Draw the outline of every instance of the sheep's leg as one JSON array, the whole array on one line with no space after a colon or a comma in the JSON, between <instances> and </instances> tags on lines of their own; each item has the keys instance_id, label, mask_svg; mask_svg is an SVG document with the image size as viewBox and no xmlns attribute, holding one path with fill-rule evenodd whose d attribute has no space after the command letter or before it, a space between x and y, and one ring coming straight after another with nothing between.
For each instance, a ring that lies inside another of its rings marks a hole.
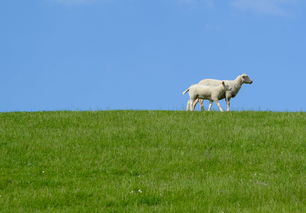
<instances>
[{"instance_id":1,"label":"sheep's leg","mask_svg":"<svg viewBox=\"0 0 306 213\"><path fill-rule=\"evenodd\" d=\"M195 107L199 100L200 99L194 99L196 100L192 101L192 111L194 111Z\"/></svg>"},{"instance_id":2,"label":"sheep's leg","mask_svg":"<svg viewBox=\"0 0 306 213\"><path fill-rule=\"evenodd\" d=\"M189 111L190 109L190 100L187 101L186 111Z\"/></svg>"},{"instance_id":3,"label":"sheep's leg","mask_svg":"<svg viewBox=\"0 0 306 213\"><path fill-rule=\"evenodd\" d=\"M194 100L190 99L187 104L188 104L187 108L188 106L188 111L193 111L193 104Z\"/></svg>"},{"instance_id":4,"label":"sheep's leg","mask_svg":"<svg viewBox=\"0 0 306 213\"><path fill-rule=\"evenodd\" d=\"M194 111L194 101L192 100L190 100L190 111Z\"/></svg>"},{"instance_id":5,"label":"sheep's leg","mask_svg":"<svg viewBox=\"0 0 306 213\"><path fill-rule=\"evenodd\" d=\"M208 109L208 111L210 111L213 103L213 101L210 101Z\"/></svg>"},{"instance_id":6,"label":"sheep's leg","mask_svg":"<svg viewBox=\"0 0 306 213\"><path fill-rule=\"evenodd\" d=\"M219 108L220 111L223 112L223 110L218 100L215 100L216 103Z\"/></svg>"},{"instance_id":7,"label":"sheep's leg","mask_svg":"<svg viewBox=\"0 0 306 213\"><path fill-rule=\"evenodd\" d=\"M193 108L193 106L194 100L190 99L189 100L187 104L188 111L193 111L194 106Z\"/></svg>"},{"instance_id":8,"label":"sheep's leg","mask_svg":"<svg viewBox=\"0 0 306 213\"><path fill-rule=\"evenodd\" d=\"M201 111L205 111L204 106L204 100L202 99L198 102L200 102Z\"/></svg>"},{"instance_id":9,"label":"sheep's leg","mask_svg":"<svg viewBox=\"0 0 306 213\"><path fill-rule=\"evenodd\" d=\"M199 99L195 99L194 102L194 109L195 109L197 104L199 101Z\"/></svg>"},{"instance_id":10,"label":"sheep's leg","mask_svg":"<svg viewBox=\"0 0 306 213\"><path fill-rule=\"evenodd\" d=\"M227 110L228 111L230 111L230 98L226 98Z\"/></svg>"}]
</instances>

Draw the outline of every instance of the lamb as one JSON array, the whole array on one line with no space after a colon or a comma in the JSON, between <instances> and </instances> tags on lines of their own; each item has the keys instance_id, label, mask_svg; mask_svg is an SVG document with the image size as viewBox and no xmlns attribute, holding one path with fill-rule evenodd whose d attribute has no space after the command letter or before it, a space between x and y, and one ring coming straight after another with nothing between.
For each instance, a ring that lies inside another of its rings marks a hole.
<instances>
[{"instance_id":1,"label":"lamb","mask_svg":"<svg viewBox=\"0 0 306 213\"><path fill-rule=\"evenodd\" d=\"M218 106L220 111L223 111L222 107L221 107L219 102L220 98L225 96L225 92L230 90L229 86L225 85L225 81L221 81L221 83L217 86L210 86L198 84L191 85L190 87L183 92L183 95L189 92L190 99L188 101L186 110L194 111L195 106L199 100L200 99L204 100L209 100L212 105L213 101L215 101Z\"/></svg>"},{"instance_id":2,"label":"lamb","mask_svg":"<svg viewBox=\"0 0 306 213\"><path fill-rule=\"evenodd\" d=\"M252 84L253 82L247 74L241 74L243 75L239 75L235 80L226 80L206 79L201 80L198 84L209 86L219 85L222 81L223 83L224 81L225 85L229 86L230 90L228 90L221 96L219 100L223 99L225 98L227 106L227 111L230 111L230 102L231 98L234 98L238 93L243 83L244 84ZM204 107L203 100L199 99L201 100L197 100L196 103L199 101L200 102L201 110L204 111ZM208 109L209 112L210 110L213 102L210 102Z\"/></svg>"}]
</instances>

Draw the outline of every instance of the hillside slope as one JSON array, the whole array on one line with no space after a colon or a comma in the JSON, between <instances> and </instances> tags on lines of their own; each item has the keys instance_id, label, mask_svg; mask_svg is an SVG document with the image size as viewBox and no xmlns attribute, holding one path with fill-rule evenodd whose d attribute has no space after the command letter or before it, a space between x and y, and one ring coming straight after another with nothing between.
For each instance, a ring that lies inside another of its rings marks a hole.
<instances>
[{"instance_id":1,"label":"hillside slope","mask_svg":"<svg viewBox=\"0 0 306 213\"><path fill-rule=\"evenodd\" d=\"M228 113L212 112L136 111L99 111L97 112L30 112L0 113L0 212L30 212L34 211L45 212L306 212L306 148L306 113L246 112L232 112Z\"/></svg>"}]
</instances>

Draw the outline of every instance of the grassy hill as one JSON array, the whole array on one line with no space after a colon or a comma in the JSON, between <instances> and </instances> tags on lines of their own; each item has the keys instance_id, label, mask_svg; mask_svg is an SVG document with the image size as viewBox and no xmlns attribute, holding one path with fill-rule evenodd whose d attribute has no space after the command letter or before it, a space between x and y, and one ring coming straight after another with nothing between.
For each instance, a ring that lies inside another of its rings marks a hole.
<instances>
[{"instance_id":1,"label":"grassy hill","mask_svg":"<svg viewBox=\"0 0 306 213\"><path fill-rule=\"evenodd\" d=\"M232 112L228 113L212 112L136 111L103 111L99 112L32 112L0 113L0 212L166 212L306 212L306 113L246 112Z\"/></svg>"}]
</instances>

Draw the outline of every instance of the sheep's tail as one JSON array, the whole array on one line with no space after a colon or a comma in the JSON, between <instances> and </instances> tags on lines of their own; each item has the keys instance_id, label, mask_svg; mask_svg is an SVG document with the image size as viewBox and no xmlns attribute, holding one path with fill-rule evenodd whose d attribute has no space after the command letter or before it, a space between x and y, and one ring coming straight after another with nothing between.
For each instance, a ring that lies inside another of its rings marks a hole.
<instances>
[{"instance_id":1,"label":"sheep's tail","mask_svg":"<svg viewBox=\"0 0 306 213\"><path fill-rule=\"evenodd\" d=\"M186 89L182 94L185 95L188 91L189 93L190 88Z\"/></svg>"}]
</instances>

